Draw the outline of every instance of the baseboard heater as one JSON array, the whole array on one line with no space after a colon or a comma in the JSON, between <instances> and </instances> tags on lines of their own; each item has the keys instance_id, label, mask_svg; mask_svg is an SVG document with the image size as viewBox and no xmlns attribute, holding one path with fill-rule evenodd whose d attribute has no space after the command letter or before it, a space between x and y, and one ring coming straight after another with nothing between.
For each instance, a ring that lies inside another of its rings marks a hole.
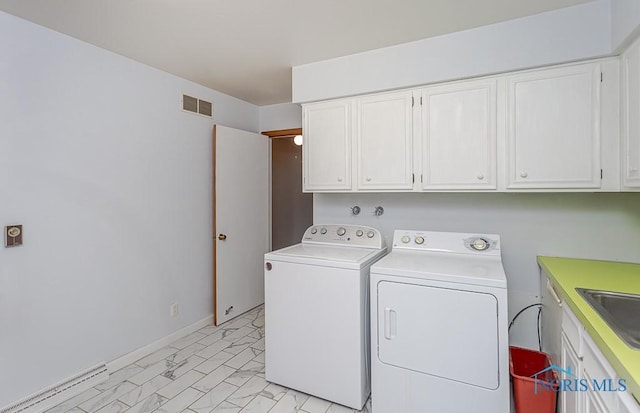
<instances>
[{"instance_id":1,"label":"baseboard heater","mask_svg":"<svg viewBox=\"0 0 640 413\"><path fill-rule=\"evenodd\" d=\"M31 413L42 412L53 407L74 396L94 386L107 380L109 376L107 365L103 362L94 367L38 392L26 398L1 409L0 413Z\"/></svg>"}]
</instances>

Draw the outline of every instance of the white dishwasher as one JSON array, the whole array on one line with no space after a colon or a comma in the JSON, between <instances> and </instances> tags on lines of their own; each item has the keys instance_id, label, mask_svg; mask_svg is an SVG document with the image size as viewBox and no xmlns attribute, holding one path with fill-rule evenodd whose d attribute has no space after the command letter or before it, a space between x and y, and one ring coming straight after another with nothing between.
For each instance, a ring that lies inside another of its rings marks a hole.
<instances>
[{"instance_id":1,"label":"white dishwasher","mask_svg":"<svg viewBox=\"0 0 640 413\"><path fill-rule=\"evenodd\" d=\"M300 244L265 254L265 376L266 380L359 410L363 407L370 393L369 344L369 267L386 253L385 243L379 231L370 227L341 225L315 225L307 229Z\"/></svg>"}]
</instances>

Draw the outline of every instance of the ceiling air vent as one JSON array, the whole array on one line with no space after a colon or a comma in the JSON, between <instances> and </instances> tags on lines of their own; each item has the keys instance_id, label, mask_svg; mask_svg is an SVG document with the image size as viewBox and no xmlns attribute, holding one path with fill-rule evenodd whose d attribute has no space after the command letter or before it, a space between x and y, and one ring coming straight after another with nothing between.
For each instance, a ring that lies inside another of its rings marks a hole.
<instances>
[{"instance_id":1,"label":"ceiling air vent","mask_svg":"<svg viewBox=\"0 0 640 413\"><path fill-rule=\"evenodd\" d=\"M182 107L183 111L201 115L212 118L213 108L212 102L206 101L198 98L183 94L182 97Z\"/></svg>"}]
</instances>

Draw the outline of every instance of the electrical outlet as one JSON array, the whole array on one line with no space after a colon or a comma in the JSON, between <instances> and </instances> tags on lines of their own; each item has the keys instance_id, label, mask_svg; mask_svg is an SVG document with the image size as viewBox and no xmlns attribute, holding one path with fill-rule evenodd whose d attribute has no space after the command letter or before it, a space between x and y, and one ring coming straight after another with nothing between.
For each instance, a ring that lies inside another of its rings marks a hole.
<instances>
[{"instance_id":1,"label":"electrical outlet","mask_svg":"<svg viewBox=\"0 0 640 413\"><path fill-rule=\"evenodd\" d=\"M178 303L172 303L170 307L170 316L173 317L177 317L179 313L179 307Z\"/></svg>"}]
</instances>

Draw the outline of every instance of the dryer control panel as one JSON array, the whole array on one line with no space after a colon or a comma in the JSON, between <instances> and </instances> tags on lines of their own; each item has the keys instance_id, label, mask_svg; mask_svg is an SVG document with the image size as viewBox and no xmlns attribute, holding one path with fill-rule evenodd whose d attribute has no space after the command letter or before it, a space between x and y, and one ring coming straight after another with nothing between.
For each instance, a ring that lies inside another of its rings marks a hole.
<instances>
[{"instance_id":1,"label":"dryer control panel","mask_svg":"<svg viewBox=\"0 0 640 413\"><path fill-rule=\"evenodd\" d=\"M495 255L500 256L500 235L492 234L464 233L406 230L397 230L394 232L393 245L393 249L403 249L420 250L437 252L481 255Z\"/></svg>"},{"instance_id":2,"label":"dryer control panel","mask_svg":"<svg viewBox=\"0 0 640 413\"><path fill-rule=\"evenodd\" d=\"M321 225L314 225L308 228L305 232L302 239L302 243L322 244L345 245L355 247L378 248L384 248L386 244L380 232L376 229L371 227L350 225L332 224L323 224Z\"/></svg>"}]
</instances>

